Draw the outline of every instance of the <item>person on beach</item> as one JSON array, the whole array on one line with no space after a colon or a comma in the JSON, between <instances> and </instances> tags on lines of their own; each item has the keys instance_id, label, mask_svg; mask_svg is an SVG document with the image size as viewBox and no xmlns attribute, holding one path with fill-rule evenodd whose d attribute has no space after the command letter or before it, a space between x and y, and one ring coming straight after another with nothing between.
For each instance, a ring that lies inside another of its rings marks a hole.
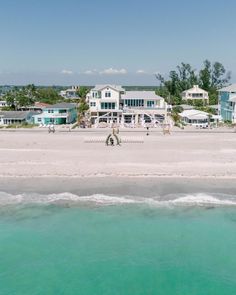
<instances>
[{"instance_id":1,"label":"person on beach","mask_svg":"<svg viewBox=\"0 0 236 295\"><path fill-rule=\"evenodd\" d=\"M51 132L54 133L55 131L54 125L52 124L48 126L48 132L51 133Z\"/></svg>"}]
</instances>

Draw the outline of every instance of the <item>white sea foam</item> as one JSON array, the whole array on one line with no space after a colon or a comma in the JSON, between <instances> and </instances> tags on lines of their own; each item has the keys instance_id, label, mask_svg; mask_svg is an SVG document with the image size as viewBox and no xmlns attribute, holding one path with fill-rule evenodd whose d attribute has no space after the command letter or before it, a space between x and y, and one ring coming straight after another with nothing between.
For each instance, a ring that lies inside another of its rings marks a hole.
<instances>
[{"instance_id":1,"label":"white sea foam","mask_svg":"<svg viewBox=\"0 0 236 295\"><path fill-rule=\"evenodd\" d=\"M47 204L68 202L75 203L75 202L82 203L92 203L108 205L123 204L127 204L136 203L136 200L129 198L115 196L111 196L100 194L96 194L89 196L79 196L75 194L69 193L68 192L56 194L50 194L46 195L40 194L17 194L15 195L3 192L0 192L0 206L8 205L21 204Z\"/></svg>"},{"instance_id":2,"label":"white sea foam","mask_svg":"<svg viewBox=\"0 0 236 295\"><path fill-rule=\"evenodd\" d=\"M100 194L96 194L88 196L81 196L67 192L63 193L55 194L50 194L46 195L33 193L17 194L11 194L3 192L0 192L0 207L8 205L33 204L47 204L72 203L70 204L79 203L89 203L93 204L107 206L105 205L139 204L145 204L149 206L155 207L188 206L236 206L236 196L228 195L217 194L213 195L205 194L179 194L153 197L115 196Z\"/></svg>"},{"instance_id":3,"label":"white sea foam","mask_svg":"<svg viewBox=\"0 0 236 295\"><path fill-rule=\"evenodd\" d=\"M72 203L70 204L79 203L88 203L107 206L105 205L140 204L145 204L152 207L165 207L188 206L236 206L236 196L224 195L217 194L213 195L205 194L179 194L163 196L162 197L158 196L154 198L148 197L120 196L115 196L99 194L96 194L88 196L81 196L67 192L58 194L50 194L46 195L33 193L23 194L11 194L3 192L0 192L0 207L8 205L21 204L43 204Z\"/></svg>"}]
</instances>

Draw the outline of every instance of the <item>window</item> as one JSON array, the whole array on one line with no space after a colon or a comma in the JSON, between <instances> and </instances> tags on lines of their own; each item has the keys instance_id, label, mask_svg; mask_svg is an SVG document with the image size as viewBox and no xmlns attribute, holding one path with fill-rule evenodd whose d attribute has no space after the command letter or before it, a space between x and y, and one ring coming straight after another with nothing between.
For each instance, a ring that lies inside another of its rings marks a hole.
<instances>
[{"instance_id":1,"label":"window","mask_svg":"<svg viewBox=\"0 0 236 295\"><path fill-rule=\"evenodd\" d=\"M66 109L62 109L58 111L60 112L58 113L64 113L62 114L67 113L67 110Z\"/></svg>"},{"instance_id":2,"label":"window","mask_svg":"<svg viewBox=\"0 0 236 295\"><path fill-rule=\"evenodd\" d=\"M42 122L42 118L38 118L38 122Z\"/></svg>"},{"instance_id":3,"label":"window","mask_svg":"<svg viewBox=\"0 0 236 295\"><path fill-rule=\"evenodd\" d=\"M93 107L97 106L96 105L96 102L90 102L90 106Z\"/></svg>"},{"instance_id":4,"label":"window","mask_svg":"<svg viewBox=\"0 0 236 295\"><path fill-rule=\"evenodd\" d=\"M111 92L105 92L105 97L111 97Z\"/></svg>"},{"instance_id":5,"label":"window","mask_svg":"<svg viewBox=\"0 0 236 295\"><path fill-rule=\"evenodd\" d=\"M48 113L54 113L54 110L48 110Z\"/></svg>"},{"instance_id":6,"label":"window","mask_svg":"<svg viewBox=\"0 0 236 295\"><path fill-rule=\"evenodd\" d=\"M203 97L203 93L192 93L192 97L195 98Z\"/></svg>"},{"instance_id":7,"label":"window","mask_svg":"<svg viewBox=\"0 0 236 295\"><path fill-rule=\"evenodd\" d=\"M101 105L101 109L115 109L115 103L102 102Z\"/></svg>"},{"instance_id":8,"label":"window","mask_svg":"<svg viewBox=\"0 0 236 295\"><path fill-rule=\"evenodd\" d=\"M154 101L147 101L147 107L154 107Z\"/></svg>"},{"instance_id":9,"label":"window","mask_svg":"<svg viewBox=\"0 0 236 295\"><path fill-rule=\"evenodd\" d=\"M143 107L144 105L144 100L142 99L125 99L125 106L132 107Z\"/></svg>"}]
</instances>

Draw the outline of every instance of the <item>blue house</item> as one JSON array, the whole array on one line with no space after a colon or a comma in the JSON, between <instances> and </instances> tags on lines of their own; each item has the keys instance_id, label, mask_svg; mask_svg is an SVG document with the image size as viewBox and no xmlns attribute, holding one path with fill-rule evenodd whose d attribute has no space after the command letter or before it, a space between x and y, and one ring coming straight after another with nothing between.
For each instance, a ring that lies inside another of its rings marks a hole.
<instances>
[{"instance_id":1,"label":"blue house","mask_svg":"<svg viewBox=\"0 0 236 295\"><path fill-rule=\"evenodd\" d=\"M37 124L41 124L45 125L52 124L58 125L63 124L67 124L74 123L77 119L77 112L76 105L71 103L57 103L57 104L46 107L43 109L42 113L38 114L34 116L34 123Z\"/></svg>"},{"instance_id":2,"label":"blue house","mask_svg":"<svg viewBox=\"0 0 236 295\"><path fill-rule=\"evenodd\" d=\"M236 123L236 83L229 86L223 88L219 90L219 97L221 114L223 121L230 121L234 123Z\"/></svg>"}]
</instances>

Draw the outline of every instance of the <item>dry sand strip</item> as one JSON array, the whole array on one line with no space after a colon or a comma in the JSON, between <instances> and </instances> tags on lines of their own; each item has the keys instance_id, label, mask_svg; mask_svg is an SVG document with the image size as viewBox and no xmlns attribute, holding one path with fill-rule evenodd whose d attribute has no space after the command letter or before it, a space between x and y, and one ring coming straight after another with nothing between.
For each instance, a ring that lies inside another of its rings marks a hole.
<instances>
[{"instance_id":1,"label":"dry sand strip","mask_svg":"<svg viewBox=\"0 0 236 295\"><path fill-rule=\"evenodd\" d=\"M115 177L130 178L134 177L139 178L164 178L194 178L211 179L215 178L228 179L232 179L236 178L236 138L235 134L189 134L185 133L168 136L156 135L143 137L143 144L134 144L127 142L118 148L107 147L99 142L89 143L84 141L85 138L90 138L90 133L58 133L54 134L15 132L17 133L1 133L0 138L0 177L22 177L35 178L39 177L44 178L62 177L71 178L100 178ZM130 132L127 138L142 139L135 134ZM104 131L100 138L106 138L108 132ZM126 138L121 135L122 140Z\"/></svg>"}]
</instances>

